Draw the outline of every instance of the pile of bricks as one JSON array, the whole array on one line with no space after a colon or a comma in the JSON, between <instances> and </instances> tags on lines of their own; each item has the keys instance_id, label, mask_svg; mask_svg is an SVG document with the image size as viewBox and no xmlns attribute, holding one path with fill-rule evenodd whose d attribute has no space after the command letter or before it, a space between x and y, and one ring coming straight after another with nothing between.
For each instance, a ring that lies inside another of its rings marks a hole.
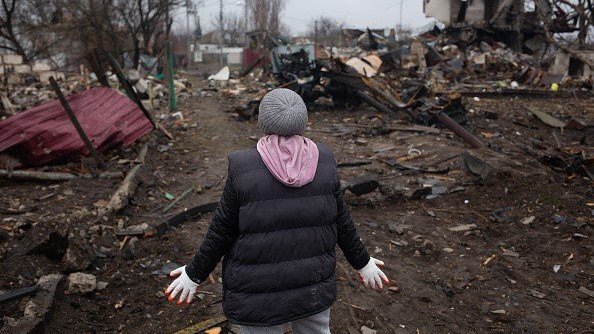
<instances>
[{"instance_id":1,"label":"pile of bricks","mask_svg":"<svg viewBox=\"0 0 594 334\"><path fill-rule=\"evenodd\" d=\"M0 74L6 83L12 85L18 85L26 83L26 78L34 78L44 83L48 83L50 77L65 79L65 74L62 72L52 70L51 66L42 62L36 62L31 65L24 63L23 57L19 55L0 55Z\"/></svg>"}]
</instances>

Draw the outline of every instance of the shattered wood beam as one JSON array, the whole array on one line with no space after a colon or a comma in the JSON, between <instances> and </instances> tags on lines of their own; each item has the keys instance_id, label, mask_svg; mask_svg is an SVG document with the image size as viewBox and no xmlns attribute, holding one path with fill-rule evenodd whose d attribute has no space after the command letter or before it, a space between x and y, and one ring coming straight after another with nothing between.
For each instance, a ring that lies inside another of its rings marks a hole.
<instances>
[{"instance_id":1,"label":"shattered wood beam","mask_svg":"<svg viewBox=\"0 0 594 334\"><path fill-rule=\"evenodd\" d=\"M476 137L456 122L443 112L439 112L437 115L437 119L445 126L451 130L459 136L465 141L473 148L478 148L482 147L482 142Z\"/></svg>"},{"instance_id":2,"label":"shattered wood beam","mask_svg":"<svg viewBox=\"0 0 594 334\"><path fill-rule=\"evenodd\" d=\"M89 139L70 106L61 91L60 87L53 77L48 78L53 89L57 95L65 111L76 129L76 130L83 141L87 149L91 155L96 161L100 168L104 168L105 165L100 156L97 150L93 147L92 143Z\"/></svg>"},{"instance_id":3,"label":"shattered wood beam","mask_svg":"<svg viewBox=\"0 0 594 334\"><path fill-rule=\"evenodd\" d=\"M138 164L129 171L125 178L108 203L103 214L112 212L116 212L122 209L127 206L129 199L134 196L136 190L138 185L137 175L143 166L145 162L146 157L148 150L148 144L145 144L142 149L136 161Z\"/></svg>"},{"instance_id":4,"label":"shattered wood beam","mask_svg":"<svg viewBox=\"0 0 594 334\"><path fill-rule=\"evenodd\" d=\"M72 180L77 178L76 175L68 173L57 173L45 172L27 171L23 171L19 170L11 171L3 169L0 169L0 178L12 179L19 180L27 180L50 181L67 181Z\"/></svg>"},{"instance_id":5,"label":"shattered wood beam","mask_svg":"<svg viewBox=\"0 0 594 334\"><path fill-rule=\"evenodd\" d=\"M76 179L116 179L124 177L121 172L104 172L97 175L88 174L76 175L71 173L53 172L44 172L21 170L12 170L0 169L0 178L15 180L30 181L55 181L59 182L64 181L68 181Z\"/></svg>"},{"instance_id":6,"label":"shattered wood beam","mask_svg":"<svg viewBox=\"0 0 594 334\"><path fill-rule=\"evenodd\" d=\"M397 100L396 98L389 93L383 91L374 85L374 83L370 80L366 78L363 78L362 80L372 93L378 96L392 104L395 107L400 108L398 109L406 108L407 104Z\"/></svg>"}]
</instances>

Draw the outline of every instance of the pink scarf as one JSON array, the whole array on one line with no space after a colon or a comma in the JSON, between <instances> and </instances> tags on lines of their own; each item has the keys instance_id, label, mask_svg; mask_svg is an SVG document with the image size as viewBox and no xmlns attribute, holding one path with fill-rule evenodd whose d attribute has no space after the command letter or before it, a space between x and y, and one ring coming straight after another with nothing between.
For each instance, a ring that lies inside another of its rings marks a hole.
<instances>
[{"instance_id":1,"label":"pink scarf","mask_svg":"<svg viewBox=\"0 0 594 334\"><path fill-rule=\"evenodd\" d=\"M305 137L297 135L287 137L275 135L269 135L260 139L257 144L257 149L263 161L274 177L287 186L297 188L301 187L308 184L313 181L317 168L319 153L317 146L313 141Z\"/></svg>"}]
</instances>

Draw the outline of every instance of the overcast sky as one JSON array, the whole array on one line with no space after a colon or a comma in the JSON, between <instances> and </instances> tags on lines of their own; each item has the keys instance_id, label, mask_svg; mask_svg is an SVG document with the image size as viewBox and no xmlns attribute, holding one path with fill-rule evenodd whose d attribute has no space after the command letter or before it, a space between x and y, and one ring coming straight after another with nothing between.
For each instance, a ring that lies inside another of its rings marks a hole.
<instances>
[{"instance_id":1,"label":"overcast sky","mask_svg":"<svg viewBox=\"0 0 594 334\"><path fill-rule=\"evenodd\" d=\"M287 0L288 4L283 16L283 22L289 26L293 35L298 35L306 31L315 17L328 16L345 22L348 27L359 28L391 28L397 26L400 18L400 4L403 3L403 25L415 28L425 25L430 21L424 17L422 10L423 0L369 0L365 1L359 0ZM218 16L219 0L207 0L203 6L198 9L203 31L207 31L212 28L211 21ZM224 6L224 11L233 11L243 16L243 0L223 0ZM185 21L184 15L178 15L178 24Z\"/></svg>"}]
</instances>

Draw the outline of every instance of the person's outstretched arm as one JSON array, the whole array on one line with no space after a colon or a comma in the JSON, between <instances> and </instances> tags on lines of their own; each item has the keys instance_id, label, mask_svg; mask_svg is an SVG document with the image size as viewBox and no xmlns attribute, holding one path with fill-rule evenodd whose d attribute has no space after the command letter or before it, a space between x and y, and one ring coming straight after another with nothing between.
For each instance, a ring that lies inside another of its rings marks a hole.
<instances>
[{"instance_id":1,"label":"person's outstretched arm","mask_svg":"<svg viewBox=\"0 0 594 334\"><path fill-rule=\"evenodd\" d=\"M171 278L179 276L168 288L166 292L170 301L176 298L177 294L181 293L180 298L178 303L185 301L189 303L193 298L193 296L199 284L203 282L210 274L224 255L229 251L236 239L238 234L239 203L237 195L233 187L233 178L229 170L225 187L219 203L216 209L211 223L199 250L188 265L177 269L170 274Z\"/></svg>"},{"instance_id":2,"label":"person's outstretched arm","mask_svg":"<svg viewBox=\"0 0 594 334\"><path fill-rule=\"evenodd\" d=\"M335 187L335 196L337 204L337 209L338 213L337 218L337 227L338 237L337 242L340 248L343 252L347 260L354 269L358 270L364 267L368 263L370 258L363 243L360 238L350 214L347 205L344 200L342 191L340 188L340 182L336 181L337 185Z\"/></svg>"},{"instance_id":3,"label":"person's outstretched arm","mask_svg":"<svg viewBox=\"0 0 594 334\"><path fill-rule=\"evenodd\" d=\"M337 242L351 266L358 271L359 277L364 285L372 289L379 290L383 289L383 283L389 284L389 280L386 276L378 267L384 266L383 262L369 256L363 243L360 238L343 197L343 194L340 188L340 181L337 179L335 189L335 196L337 203L337 229L338 237Z\"/></svg>"}]
</instances>

